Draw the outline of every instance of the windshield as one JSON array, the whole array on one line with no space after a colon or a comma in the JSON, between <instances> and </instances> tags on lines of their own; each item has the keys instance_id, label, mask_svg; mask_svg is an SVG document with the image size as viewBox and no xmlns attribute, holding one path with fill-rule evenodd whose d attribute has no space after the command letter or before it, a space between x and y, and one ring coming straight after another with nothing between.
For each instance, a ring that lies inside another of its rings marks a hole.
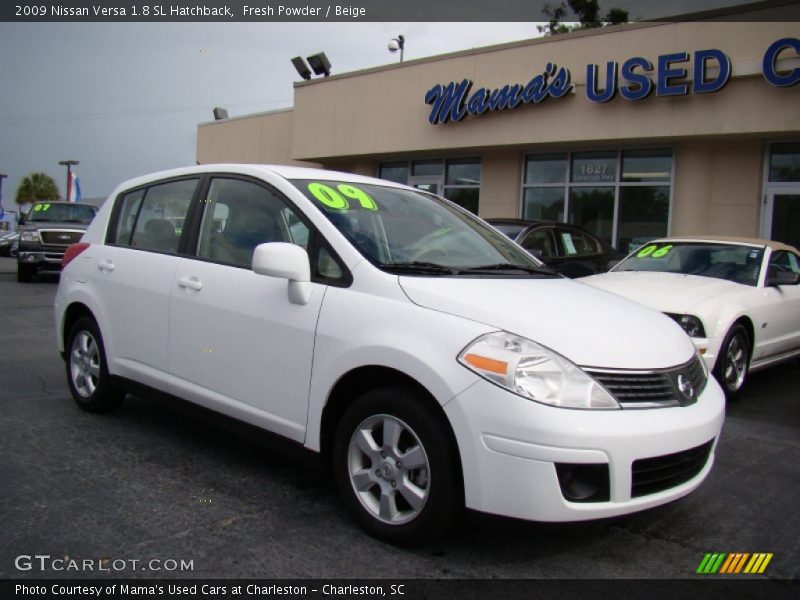
<instances>
[{"instance_id":1,"label":"windshield","mask_svg":"<svg viewBox=\"0 0 800 600\"><path fill-rule=\"evenodd\" d=\"M362 255L378 267L391 271L403 268L413 271L446 274L460 274L465 270L486 269L494 272L507 271L549 274L549 270L501 234L467 212L435 196L422 192L370 184L331 181L295 180L294 185L316 205Z\"/></svg>"},{"instance_id":2,"label":"windshield","mask_svg":"<svg viewBox=\"0 0 800 600\"><path fill-rule=\"evenodd\" d=\"M28 221L72 222L87 224L91 222L95 215L95 206L84 204L75 204L71 203L67 204L53 203L38 203L33 206L27 217Z\"/></svg>"},{"instance_id":3,"label":"windshield","mask_svg":"<svg viewBox=\"0 0 800 600\"><path fill-rule=\"evenodd\" d=\"M648 244L641 248L618 264L612 271L652 271L704 276L728 280L737 283L753 286L757 284L764 248L722 243L678 242L661 241Z\"/></svg>"}]
</instances>

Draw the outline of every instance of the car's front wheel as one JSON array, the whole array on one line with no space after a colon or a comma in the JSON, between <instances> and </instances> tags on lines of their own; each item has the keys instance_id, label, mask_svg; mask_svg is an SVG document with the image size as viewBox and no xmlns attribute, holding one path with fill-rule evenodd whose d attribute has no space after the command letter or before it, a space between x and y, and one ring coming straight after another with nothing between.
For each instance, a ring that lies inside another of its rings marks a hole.
<instances>
[{"instance_id":1,"label":"car's front wheel","mask_svg":"<svg viewBox=\"0 0 800 600\"><path fill-rule=\"evenodd\" d=\"M93 319L84 316L73 325L67 338L66 349L66 368L68 384L72 395L77 404L84 410L97 413L110 411L122 401L125 392L113 388L107 367L105 351L101 334L97 325Z\"/></svg>"},{"instance_id":2,"label":"car's front wheel","mask_svg":"<svg viewBox=\"0 0 800 600\"><path fill-rule=\"evenodd\" d=\"M714 372L724 391L727 398L731 399L737 396L744 385L748 375L750 359L750 340L747 331L743 325L737 323L727 333L721 346Z\"/></svg>"},{"instance_id":3,"label":"car's front wheel","mask_svg":"<svg viewBox=\"0 0 800 600\"><path fill-rule=\"evenodd\" d=\"M374 536L390 543L401 545L417 545L443 536L459 517L463 506L463 496L457 452L442 419L413 388L393 387L369 391L356 400L344 413L337 429L333 451L334 471L338 488L345 502L361 526Z\"/></svg>"}]
</instances>

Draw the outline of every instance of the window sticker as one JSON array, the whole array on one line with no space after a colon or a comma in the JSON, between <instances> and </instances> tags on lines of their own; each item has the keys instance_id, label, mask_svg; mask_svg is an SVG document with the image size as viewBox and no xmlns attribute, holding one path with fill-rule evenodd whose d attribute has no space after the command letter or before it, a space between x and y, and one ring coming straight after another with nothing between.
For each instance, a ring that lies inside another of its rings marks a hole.
<instances>
[{"instance_id":1,"label":"window sticker","mask_svg":"<svg viewBox=\"0 0 800 600\"><path fill-rule=\"evenodd\" d=\"M314 182L308 184L308 190L318 201L328 208L335 210L346 210L350 208L350 203L348 199L357 201L362 209L375 211L379 209L373 198L365 191L355 186L347 184L339 184L336 189L322 183Z\"/></svg>"},{"instance_id":2,"label":"window sticker","mask_svg":"<svg viewBox=\"0 0 800 600\"><path fill-rule=\"evenodd\" d=\"M668 254L673 247L672 244L665 245L660 247L656 244L650 244L641 249L636 255L637 258L662 258Z\"/></svg>"},{"instance_id":3,"label":"window sticker","mask_svg":"<svg viewBox=\"0 0 800 600\"><path fill-rule=\"evenodd\" d=\"M567 255L573 255L577 254L577 252L572 236L569 232L561 232L561 238Z\"/></svg>"},{"instance_id":4,"label":"window sticker","mask_svg":"<svg viewBox=\"0 0 800 600\"><path fill-rule=\"evenodd\" d=\"M34 206L34 211L36 212L45 211L49 210L50 206L49 202L48 204L38 204Z\"/></svg>"}]
</instances>

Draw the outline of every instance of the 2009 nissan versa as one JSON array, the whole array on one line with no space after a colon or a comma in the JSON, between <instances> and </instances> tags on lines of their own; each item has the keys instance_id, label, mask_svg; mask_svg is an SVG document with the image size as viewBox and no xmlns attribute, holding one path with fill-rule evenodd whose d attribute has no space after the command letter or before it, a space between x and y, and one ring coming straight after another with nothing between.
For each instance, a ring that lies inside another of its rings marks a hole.
<instances>
[{"instance_id":1,"label":"2009 nissan versa","mask_svg":"<svg viewBox=\"0 0 800 600\"><path fill-rule=\"evenodd\" d=\"M114 191L80 242L68 249L55 305L59 347L65 359L68 384L79 407L92 412L109 411L121 401L126 390L148 388L187 400L283 436L330 461L343 499L365 530L392 543L410 544L437 537L453 525L463 507L530 520L575 521L624 514L670 502L695 490L709 473L724 415L724 396L681 328L666 316L613 295L556 275L497 231L454 204L418 190L372 178L305 168L238 165L208 165L164 172L126 182Z\"/></svg>"}]
</instances>

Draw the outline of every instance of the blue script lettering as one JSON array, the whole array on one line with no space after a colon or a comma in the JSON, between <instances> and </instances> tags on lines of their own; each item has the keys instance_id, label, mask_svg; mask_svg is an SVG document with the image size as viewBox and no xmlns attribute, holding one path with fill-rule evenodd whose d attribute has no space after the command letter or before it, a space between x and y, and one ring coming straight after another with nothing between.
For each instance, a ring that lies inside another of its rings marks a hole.
<instances>
[{"instance_id":1,"label":"blue script lettering","mask_svg":"<svg viewBox=\"0 0 800 600\"><path fill-rule=\"evenodd\" d=\"M535 76L524 87L519 84L508 84L496 89L479 88L471 94L472 81L465 79L458 83L452 82L444 86L438 83L425 93L425 103L432 106L428 119L431 124L441 124L460 121L467 115L481 115L490 110L497 111L514 109L522 104L539 103L548 97L559 98L569 93L573 88L569 71L564 68L557 69L555 65L549 63L543 74Z\"/></svg>"}]
</instances>

